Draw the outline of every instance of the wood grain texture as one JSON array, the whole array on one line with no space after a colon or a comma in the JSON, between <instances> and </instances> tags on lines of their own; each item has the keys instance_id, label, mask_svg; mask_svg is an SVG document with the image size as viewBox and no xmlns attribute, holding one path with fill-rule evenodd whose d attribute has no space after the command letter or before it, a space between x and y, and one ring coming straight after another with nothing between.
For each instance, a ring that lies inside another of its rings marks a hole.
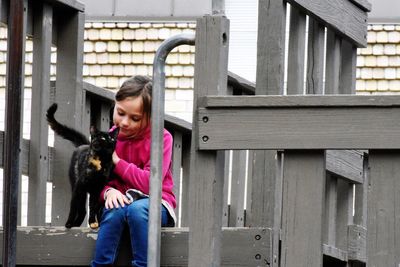
<instances>
[{"instance_id":1,"label":"wood grain texture","mask_svg":"<svg viewBox=\"0 0 400 267\"><path fill-rule=\"evenodd\" d=\"M224 187L223 170L225 159L225 152L205 151L198 151L197 131L192 132L191 172L190 189L189 226L191 230L189 236L189 266L198 267L202 266L207 267L220 265L220 247L221 241L223 185ZM196 37L196 43L194 93L194 107L198 107L197 106L197 98L203 96L211 94L218 95L226 95L227 91L227 69L229 34L229 22L225 17L219 16L206 16L197 20ZM197 129L198 117L197 108L193 115L193 129Z\"/></svg>"},{"instance_id":2,"label":"wood grain texture","mask_svg":"<svg viewBox=\"0 0 400 267\"><path fill-rule=\"evenodd\" d=\"M323 81L324 59L324 34L325 29L324 26L317 21L312 18L309 18L308 37L307 67L306 78L306 94L323 94Z\"/></svg>"},{"instance_id":3,"label":"wood grain texture","mask_svg":"<svg viewBox=\"0 0 400 267\"><path fill-rule=\"evenodd\" d=\"M286 3L282 1L259 0L258 9L258 24L257 57L256 90L256 94L283 94L284 70L284 54L285 42L286 8Z\"/></svg>"},{"instance_id":4,"label":"wood grain texture","mask_svg":"<svg viewBox=\"0 0 400 267\"><path fill-rule=\"evenodd\" d=\"M316 19L326 26L334 30L339 34L348 38L359 47L365 47L367 43L366 37L367 31L367 15L365 11L359 8L359 6L350 1L326 0L315 1L307 0L289 0L287 1L295 7L299 8L309 15Z\"/></svg>"},{"instance_id":5,"label":"wood grain texture","mask_svg":"<svg viewBox=\"0 0 400 267\"><path fill-rule=\"evenodd\" d=\"M19 227L17 231L17 256L16 260L18 265L77 266L88 266L93 256L97 236L97 232L86 228L75 228L67 230L63 227ZM224 228L222 231L222 252L221 266L264 266L267 254L270 248L271 237L269 229L263 228ZM162 245L161 262L161 266L188 266L188 237L189 233L188 228L162 228L161 247ZM117 259L116 266L130 266L130 262L131 258L129 234L125 234L122 240L121 250ZM3 235L3 229L0 227L0 239Z\"/></svg>"},{"instance_id":6,"label":"wood grain texture","mask_svg":"<svg viewBox=\"0 0 400 267\"><path fill-rule=\"evenodd\" d=\"M331 173L353 182L354 183L362 184L364 181L364 155L362 152L354 150L326 150L326 165L327 171L331 172Z\"/></svg>"},{"instance_id":7,"label":"wood grain texture","mask_svg":"<svg viewBox=\"0 0 400 267\"><path fill-rule=\"evenodd\" d=\"M397 151L381 151L371 150L369 154L370 177L369 178L367 233L367 250L368 266L375 266L379 267L390 266L397 266L400 261L400 222L399 224L400 204L399 194L400 188L400 153Z\"/></svg>"},{"instance_id":8,"label":"wood grain texture","mask_svg":"<svg viewBox=\"0 0 400 267\"><path fill-rule=\"evenodd\" d=\"M325 181L325 158L324 151L319 150L315 151L285 151L284 157L282 211L282 243L281 266L292 267L321 267L323 254L322 247L322 234Z\"/></svg>"},{"instance_id":9,"label":"wood grain texture","mask_svg":"<svg viewBox=\"0 0 400 267\"><path fill-rule=\"evenodd\" d=\"M339 94L339 83L341 51L341 40L332 30L328 29L327 31L326 52L326 60L325 83L325 94Z\"/></svg>"},{"instance_id":10,"label":"wood grain texture","mask_svg":"<svg viewBox=\"0 0 400 267\"><path fill-rule=\"evenodd\" d=\"M46 192L46 185L48 178L48 125L46 119L45 114L50 102L50 67L53 15L53 9L45 3L35 8L34 24L33 49L32 88L31 117L31 121L36 123L31 123L30 138L29 159L28 212L28 225L45 225Z\"/></svg>"},{"instance_id":11,"label":"wood grain texture","mask_svg":"<svg viewBox=\"0 0 400 267\"><path fill-rule=\"evenodd\" d=\"M288 65L287 76L287 95L299 94L303 94L304 92L305 55L306 21L306 14L294 8L291 8L290 18L289 35Z\"/></svg>"},{"instance_id":12,"label":"wood grain texture","mask_svg":"<svg viewBox=\"0 0 400 267\"><path fill-rule=\"evenodd\" d=\"M207 124L199 120L199 147L204 150L227 149L366 149L370 148L377 149L399 149L400 121L398 114L399 108L375 107L361 107L345 108L339 107L335 108L331 106L330 108L309 107L299 108L237 108L199 109L200 118L208 117Z\"/></svg>"}]
</instances>

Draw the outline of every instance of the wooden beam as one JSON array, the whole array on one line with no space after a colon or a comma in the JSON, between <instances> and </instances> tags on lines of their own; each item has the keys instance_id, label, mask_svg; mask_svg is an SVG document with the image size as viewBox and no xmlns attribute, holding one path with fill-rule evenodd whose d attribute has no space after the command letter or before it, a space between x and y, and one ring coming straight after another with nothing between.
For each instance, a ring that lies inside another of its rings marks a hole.
<instances>
[{"instance_id":1,"label":"wooden beam","mask_svg":"<svg viewBox=\"0 0 400 267\"><path fill-rule=\"evenodd\" d=\"M305 97L295 96L266 96L207 97L203 99L203 107L199 107L199 133L198 140L200 149L207 150L234 149L396 149L400 148L400 119L397 114L400 110L400 96L390 97L381 96L363 97L362 96L309 96Z\"/></svg>"},{"instance_id":2,"label":"wooden beam","mask_svg":"<svg viewBox=\"0 0 400 267\"><path fill-rule=\"evenodd\" d=\"M97 232L86 228L75 228L67 230L63 227L19 227L17 231L17 265L76 266L88 266L93 256L97 236ZM265 260L269 250L271 238L269 229L265 228L224 228L222 231L222 252L221 266L260 266L265 265ZM161 266L188 266L188 228L163 228L162 233ZM130 265L131 256L129 238L123 238L120 254L117 259L117 266L123 266ZM3 229L0 227L0 239L3 235ZM127 233L126 237L130 237Z\"/></svg>"}]
</instances>

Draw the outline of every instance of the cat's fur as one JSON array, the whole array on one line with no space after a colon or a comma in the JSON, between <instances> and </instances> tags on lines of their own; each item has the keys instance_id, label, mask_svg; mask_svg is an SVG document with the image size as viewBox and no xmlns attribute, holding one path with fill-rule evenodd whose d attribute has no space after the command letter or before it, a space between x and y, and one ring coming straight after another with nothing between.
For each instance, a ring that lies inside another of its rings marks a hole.
<instances>
[{"instance_id":1,"label":"cat's fur","mask_svg":"<svg viewBox=\"0 0 400 267\"><path fill-rule=\"evenodd\" d=\"M72 192L72 196L70 204L70 212L65 227L69 228L73 227L77 227L81 225L86 215L86 203L87 193L89 193L89 224L91 228L97 228L100 217L102 207L99 203L99 196L107 181L112 172L112 154L115 148L116 140L119 131L117 127L112 133L104 132L91 128L91 141L84 135L76 130L60 123L55 119L54 115L57 109L57 104L55 103L49 107L46 114L48 123L55 133L63 138L72 142L76 148L73 153L71 158L69 170L69 175Z\"/></svg>"}]
</instances>

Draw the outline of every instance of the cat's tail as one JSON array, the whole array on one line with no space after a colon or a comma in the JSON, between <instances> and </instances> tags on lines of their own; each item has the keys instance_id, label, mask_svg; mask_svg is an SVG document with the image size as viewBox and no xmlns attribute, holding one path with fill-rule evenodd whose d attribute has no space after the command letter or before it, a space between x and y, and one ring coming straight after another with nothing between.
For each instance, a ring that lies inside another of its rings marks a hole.
<instances>
[{"instance_id":1,"label":"cat's tail","mask_svg":"<svg viewBox=\"0 0 400 267\"><path fill-rule=\"evenodd\" d=\"M56 111L58 106L57 103L53 103L48 109L46 115L48 123L53 131L60 136L65 139L70 141L77 147L85 144L89 144L89 141L87 137L81 133L74 129L60 123L55 119L54 115Z\"/></svg>"}]
</instances>

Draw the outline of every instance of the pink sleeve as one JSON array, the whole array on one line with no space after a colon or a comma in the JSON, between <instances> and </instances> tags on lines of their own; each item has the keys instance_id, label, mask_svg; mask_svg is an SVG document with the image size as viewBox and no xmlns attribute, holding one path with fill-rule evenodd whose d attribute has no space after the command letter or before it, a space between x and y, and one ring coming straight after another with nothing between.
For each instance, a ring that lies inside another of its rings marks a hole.
<instances>
[{"instance_id":1,"label":"pink sleeve","mask_svg":"<svg viewBox=\"0 0 400 267\"><path fill-rule=\"evenodd\" d=\"M150 167L150 160L144 164L143 170L134 164L121 159L115 167L114 172L120 177L128 188L134 188L139 190L146 194L149 194ZM170 168L172 153L172 147L173 141L172 137L170 133L164 130L164 138L163 159L163 163L162 172L163 178L165 177Z\"/></svg>"}]
</instances>

